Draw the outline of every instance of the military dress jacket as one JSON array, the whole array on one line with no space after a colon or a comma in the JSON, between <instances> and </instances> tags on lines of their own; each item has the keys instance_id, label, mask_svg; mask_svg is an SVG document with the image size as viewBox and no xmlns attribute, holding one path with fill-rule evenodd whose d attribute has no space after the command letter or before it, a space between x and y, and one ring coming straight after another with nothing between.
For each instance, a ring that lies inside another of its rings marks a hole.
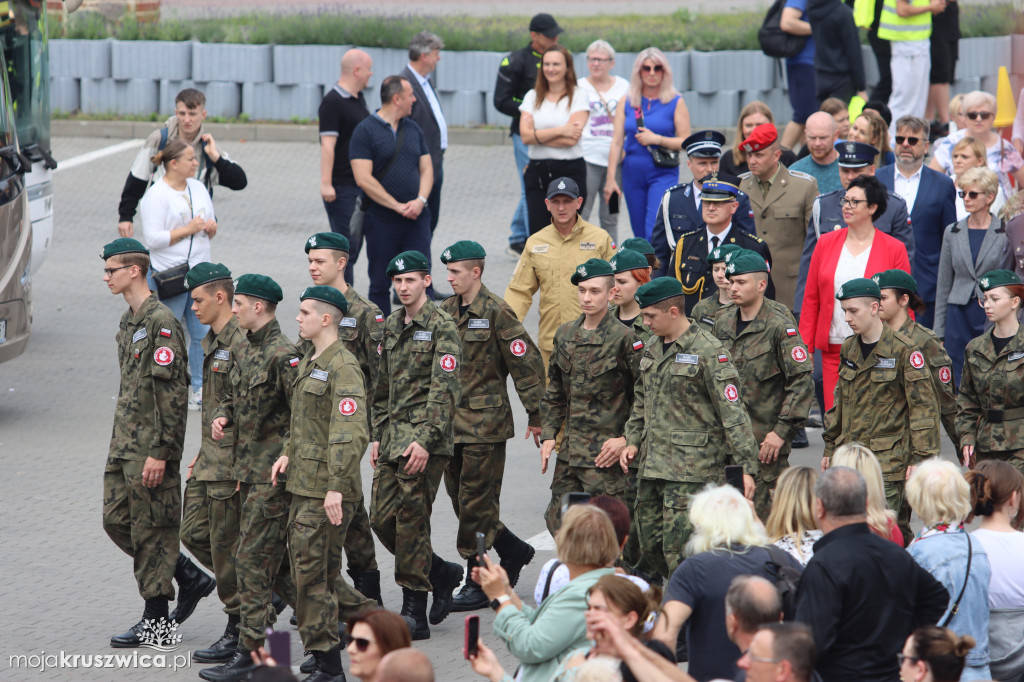
<instances>
[{"instance_id":1,"label":"military dress jacket","mask_svg":"<svg viewBox=\"0 0 1024 682\"><path fill-rule=\"evenodd\" d=\"M942 425L955 447L959 442L958 434L955 424L957 409L957 397L953 377L951 359L934 331L919 324L908 316L907 320L901 327L899 331L908 337L916 348L920 349L924 355L934 391L938 398Z\"/></svg>"},{"instance_id":2,"label":"military dress jacket","mask_svg":"<svg viewBox=\"0 0 1024 682\"><path fill-rule=\"evenodd\" d=\"M368 409L362 373L353 355L338 340L330 344L316 359L309 353L300 362L293 385L290 430L283 454L289 458L287 473L287 491L306 497L324 498L328 491L340 492L346 501L362 500L360 462L370 440L364 411Z\"/></svg>"},{"instance_id":3,"label":"military dress jacket","mask_svg":"<svg viewBox=\"0 0 1024 682\"><path fill-rule=\"evenodd\" d=\"M564 426L564 434L558 458L571 466L595 468L594 461L607 439L620 437L631 410L644 342L610 314L605 314L595 330L588 330L583 327L585 316L581 315L576 321L562 325L556 333L549 368L549 381L541 404L542 440L553 440Z\"/></svg>"},{"instance_id":4,"label":"military dress jacket","mask_svg":"<svg viewBox=\"0 0 1024 682\"><path fill-rule=\"evenodd\" d=\"M907 467L919 464L925 459L940 454L938 403L923 354L908 337L883 325L881 338L867 358L862 357L858 335L853 335L845 340L841 348L838 380L833 408L826 413L824 436L825 443L824 456L830 459L837 446L856 441L866 444L878 458L885 481L904 481Z\"/></svg>"},{"instance_id":5,"label":"military dress jacket","mask_svg":"<svg viewBox=\"0 0 1024 682\"><path fill-rule=\"evenodd\" d=\"M192 478L198 481L234 481L232 472L237 430L233 424L225 427L223 438L218 441L212 440L211 427L221 401L232 391L232 372L236 373L234 381L238 380L235 360L244 351L247 344L244 332L239 326L236 318L232 316L217 334L211 328L201 342L204 352L202 392L203 398L201 444L199 455L192 472Z\"/></svg>"},{"instance_id":6,"label":"military dress jacket","mask_svg":"<svg viewBox=\"0 0 1024 682\"><path fill-rule=\"evenodd\" d=\"M511 374L519 398L527 412L530 426L540 426L540 402L544 392L544 366L539 350L507 303L482 286L465 314L460 314L460 296L450 296L439 306L455 320L462 345L461 398L454 416L455 443L481 443L504 442L515 435L512 411L507 389L507 377Z\"/></svg>"},{"instance_id":7,"label":"military dress jacket","mask_svg":"<svg viewBox=\"0 0 1024 682\"><path fill-rule=\"evenodd\" d=\"M408 325L404 322L405 308L400 308L392 312L385 322L384 338L381 347L380 368L372 402L372 426L373 440L380 443L378 463L400 462L406 449L414 440L432 456L452 456L454 447L454 414L461 401L462 350L457 327L452 317L428 299Z\"/></svg>"},{"instance_id":8,"label":"military dress jacket","mask_svg":"<svg viewBox=\"0 0 1024 682\"><path fill-rule=\"evenodd\" d=\"M183 450L190 378L184 334L180 323L172 311L161 303L155 292L144 300L137 313L129 309L121 316L117 338L120 381L108 458L144 462L148 457L168 461L180 461Z\"/></svg>"},{"instance_id":9,"label":"military dress jacket","mask_svg":"<svg viewBox=\"0 0 1024 682\"><path fill-rule=\"evenodd\" d=\"M754 475L757 470L758 445L754 437L750 419L741 401L739 375L726 350L716 338L696 325L692 325L666 349L660 338L652 340L645 350L640 366L640 377L636 384L633 408L625 429L626 445L639 447L639 477L643 479L693 483L724 482L724 466L732 464L743 466L745 474Z\"/></svg>"},{"instance_id":10,"label":"military dress jacket","mask_svg":"<svg viewBox=\"0 0 1024 682\"><path fill-rule=\"evenodd\" d=\"M706 228L702 227L679 236L672 260L672 275L681 282L685 299L686 315L690 316L694 305L702 299L718 295L718 289L712 273L712 266L706 262L710 251ZM759 253L772 268L772 254L767 243L759 237L739 229L734 222L724 242ZM768 299L775 299L775 288L772 275L768 275L768 287L765 294Z\"/></svg>"},{"instance_id":11,"label":"military dress jacket","mask_svg":"<svg viewBox=\"0 0 1024 682\"><path fill-rule=\"evenodd\" d=\"M1001 353L995 353L991 329L967 344L957 407L956 427L960 437L960 446L973 445L980 452L1004 452L1024 449L1024 325L1021 325Z\"/></svg>"}]
</instances>

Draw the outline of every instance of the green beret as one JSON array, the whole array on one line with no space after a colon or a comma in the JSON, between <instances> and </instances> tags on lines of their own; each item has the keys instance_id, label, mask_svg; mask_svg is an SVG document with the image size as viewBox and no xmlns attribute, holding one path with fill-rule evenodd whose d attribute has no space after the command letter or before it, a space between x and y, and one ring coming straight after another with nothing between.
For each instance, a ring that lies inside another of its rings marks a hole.
<instances>
[{"instance_id":1,"label":"green beret","mask_svg":"<svg viewBox=\"0 0 1024 682\"><path fill-rule=\"evenodd\" d=\"M682 295L682 286L681 282L673 277L659 277L639 287L634 298L641 308L648 307L659 302L673 297Z\"/></svg>"},{"instance_id":2,"label":"green beret","mask_svg":"<svg viewBox=\"0 0 1024 682\"><path fill-rule=\"evenodd\" d=\"M597 277L604 276L613 276L614 273L612 267L607 261L593 257L577 267L571 278L571 283L576 286L581 282Z\"/></svg>"},{"instance_id":3,"label":"green beret","mask_svg":"<svg viewBox=\"0 0 1024 682\"><path fill-rule=\"evenodd\" d=\"M750 250L742 249L730 255L726 271L727 276L739 275L760 272L769 273L770 269L765 259L759 254Z\"/></svg>"},{"instance_id":4,"label":"green beret","mask_svg":"<svg viewBox=\"0 0 1024 682\"><path fill-rule=\"evenodd\" d=\"M322 232L313 235L306 240L305 251L308 254L311 249L328 249L349 252L350 248L349 240L343 235L332 232Z\"/></svg>"},{"instance_id":5,"label":"green beret","mask_svg":"<svg viewBox=\"0 0 1024 682\"><path fill-rule=\"evenodd\" d=\"M323 285L307 287L300 295L300 301L311 299L320 301L331 305L340 309L343 314L347 314L349 306L346 298L339 290L333 287Z\"/></svg>"},{"instance_id":6,"label":"green beret","mask_svg":"<svg viewBox=\"0 0 1024 682\"><path fill-rule=\"evenodd\" d=\"M101 253L101 258L105 260L113 256L130 253L141 253L149 255L148 249L139 241L131 238L119 238L103 246Z\"/></svg>"},{"instance_id":7,"label":"green beret","mask_svg":"<svg viewBox=\"0 0 1024 682\"><path fill-rule=\"evenodd\" d=\"M627 249L646 255L655 255L654 248L646 238L635 237L624 240L619 246L619 250L623 250Z\"/></svg>"},{"instance_id":8,"label":"green beret","mask_svg":"<svg viewBox=\"0 0 1024 682\"><path fill-rule=\"evenodd\" d=\"M403 274L413 272L425 272L429 274L430 270L427 258L421 252L412 250L400 253L391 260L388 265L386 271L386 275L390 278L398 274Z\"/></svg>"},{"instance_id":9,"label":"green beret","mask_svg":"<svg viewBox=\"0 0 1024 682\"><path fill-rule=\"evenodd\" d=\"M839 287L835 294L836 299L841 301L854 298L867 297L878 299L880 300L881 294L879 285L871 279L865 278L856 278L845 283Z\"/></svg>"},{"instance_id":10,"label":"green beret","mask_svg":"<svg viewBox=\"0 0 1024 682\"><path fill-rule=\"evenodd\" d=\"M1006 270L996 270L986 273L979 281L980 289L986 292L994 288L1002 286L1019 285L1023 283L1014 271Z\"/></svg>"},{"instance_id":11,"label":"green beret","mask_svg":"<svg viewBox=\"0 0 1024 682\"><path fill-rule=\"evenodd\" d=\"M280 302L283 298L283 293L281 287L271 278L263 275L255 274L244 274L235 281L235 294L245 295L263 299L275 303Z\"/></svg>"},{"instance_id":12,"label":"green beret","mask_svg":"<svg viewBox=\"0 0 1024 682\"><path fill-rule=\"evenodd\" d=\"M706 259L708 265L712 265L716 263L729 262L732 255L742 250L742 247L734 244L724 244L710 251Z\"/></svg>"},{"instance_id":13,"label":"green beret","mask_svg":"<svg viewBox=\"0 0 1024 682\"><path fill-rule=\"evenodd\" d=\"M197 287L216 280L232 279L231 274L227 267L219 263L202 262L191 268L186 275L184 282L185 288L191 290Z\"/></svg>"},{"instance_id":14,"label":"green beret","mask_svg":"<svg viewBox=\"0 0 1024 682\"><path fill-rule=\"evenodd\" d=\"M647 260L646 256L639 252L623 248L618 251L613 258L609 261L614 273L618 273L632 270L643 269L649 269L650 265Z\"/></svg>"},{"instance_id":15,"label":"green beret","mask_svg":"<svg viewBox=\"0 0 1024 682\"><path fill-rule=\"evenodd\" d=\"M878 284L880 290L888 288L905 290L913 293L917 293L917 285L915 279L908 273L899 269L891 269L875 274L871 279Z\"/></svg>"},{"instance_id":16,"label":"green beret","mask_svg":"<svg viewBox=\"0 0 1024 682\"><path fill-rule=\"evenodd\" d=\"M468 240L462 240L451 245L442 252L440 259L443 264L474 259L486 259L486 253L483 247L477 242Z\"/></svg>"}]
</instances>

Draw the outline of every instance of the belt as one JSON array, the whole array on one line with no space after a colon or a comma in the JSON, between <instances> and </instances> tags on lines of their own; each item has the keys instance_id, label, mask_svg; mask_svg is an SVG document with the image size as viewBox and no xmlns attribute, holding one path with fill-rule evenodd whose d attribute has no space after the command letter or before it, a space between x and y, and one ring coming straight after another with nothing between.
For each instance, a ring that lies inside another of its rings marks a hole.
<instances>
[{"instance_id":1,"label":"belt","mask_svg":"<svg viewBox=\"0 0 1024 682\"><path fill-rule=\"evenodd\" d=\"M1001 423L1005 421L1015 420L1024 418L1024 407L1017 407L1003 410L994 410L992 409L986 410L986 420L992 423Z\"/></svg>"}]
</instances>

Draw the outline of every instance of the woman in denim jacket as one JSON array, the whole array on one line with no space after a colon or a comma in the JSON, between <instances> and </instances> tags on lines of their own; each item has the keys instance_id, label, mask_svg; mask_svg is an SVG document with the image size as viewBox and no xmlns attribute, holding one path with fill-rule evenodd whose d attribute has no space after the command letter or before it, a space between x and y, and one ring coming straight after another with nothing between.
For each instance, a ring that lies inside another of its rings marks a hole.
<instances>
[{"instance_id":1,"label":"woman in denim jacket","mask_svg":"<svg viewBox=\"0 0 1024 682\"><path fill-rule=\"evenodd\" d=\"M949 608L938 623L961 635L971 635L977 645L968 652L961 681L990 680L988 639L989 619L988 589L991 572L987 555L979 542L970 543L970 537L964 528L964 521L971 512L971 495L969 486L954 464L933 457L916 468L906 486L907 501L924 523L922 530L908 547L908 551L917 562L945 586L950 596ZM955 613L950 613L962 591Z\"/></svg>"}]
</instances>

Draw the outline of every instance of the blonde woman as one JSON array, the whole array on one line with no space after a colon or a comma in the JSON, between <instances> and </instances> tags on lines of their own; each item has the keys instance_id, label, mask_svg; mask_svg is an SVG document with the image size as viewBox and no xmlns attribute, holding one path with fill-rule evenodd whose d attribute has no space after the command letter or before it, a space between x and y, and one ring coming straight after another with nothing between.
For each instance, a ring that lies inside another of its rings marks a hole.
<instances>
[{"instance_id":1,"label":"blonde woman","mask_svg":"<svg viewBox=\"0 0 1024 682\"><path fill-rule=\"evenodd\" d=\"M766 524L766 530L771 542L791 555L804 567L813 555L813 544L822 537L822 531L816 528L813 511L814 495L814 486L819 474L814 468L803 466L796 466L785 469L777 481L772 508Z\"/></svg>"},{"instance_id":2,"label":"blonde woman","mask_svg":"<svg viewBox=\"0 0 1024 682\"><path fill-rule=\"evenodd\" d=\"M858 442L841 445L834 453L830 466L845 466L857 471L865 478L867 489L867 513L868 525L876 535L888 539L901 546L905 546L903 534L897 524L897 514L887 507L882 474L878 459L866 445Z\"/></svg>"},{"instance_id":3,"label":"blonde woman","mask_svg":"<svg viewBox=\"0 0 1024 682\"><path fill-rule=\"evenodd\" d=\"M986 167L986 150L980 142L972 138L965 138L953 145L952 158L952 164L955 182L958 186L963 175L968 169ZM997 185L997 195L990 208L992 214L999 215L1006 201L1006 197L1002 187ZM956 199L957 220L962 220L968 216L970 212L965 207L963 198L958 195Z\"/></svg>"}]
</instances>

